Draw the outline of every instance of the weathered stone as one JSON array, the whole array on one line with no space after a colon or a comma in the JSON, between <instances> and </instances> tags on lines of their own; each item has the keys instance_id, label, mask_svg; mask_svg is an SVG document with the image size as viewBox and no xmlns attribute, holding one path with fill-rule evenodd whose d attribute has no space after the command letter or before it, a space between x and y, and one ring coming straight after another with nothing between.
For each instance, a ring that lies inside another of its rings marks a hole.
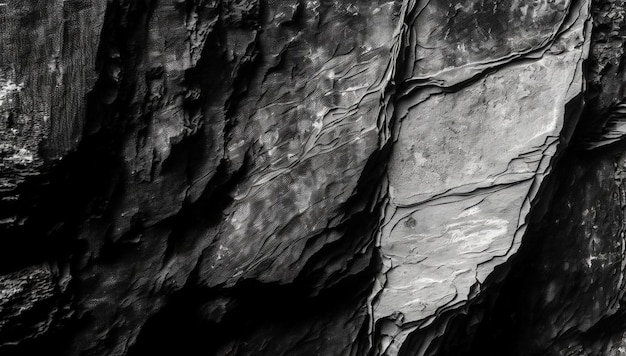
<instances>
[{"instance_id":1,"label":"weathered stone","mask_svg":"<svg viewBox=\"0 0 626 356\"><path fill-rule=\"evenodd\" d=\"M0 353L54 353L72 355L214 354L219 355L309 355L619 354L626 325L624 315L623 158L623 1L606 0L480 1L376 0L367 2L311 0L17 1L0 2L0 312Z\"/></svg>"},{"instance_id":2,"label":"weathered stone","mask_svg":"<svg viewBox=\"0 0 626 356\"><path fill-rule=\"evenodd\" d=\"M453 58L469 56L467 62L441 65L453 74L458 66L464 69L442 85L450 86L455 84L452 80L466 80L464 72L477 73L488 69L480 61L496 66L500 58L519 51L521 57L501 68L452 93L426 88L400 99L401 128L390 159L389 178L389 200L379 237L384 266L380 276L382 286L373 298L374 319L379 320L381 337L378 349L381 354L397 354L407 336L416 329L427 327L439 313L451 308L458 308L473 298L493 269L516 253L525 231L526 220L545 176L550 173L556 154L566 146L577 116L566 116L566 105L580 96L584 89L581 65L588 51L589 4L582 2L572 5L565 3L536 9L544 26L511 26L506 34L511 46L541 50L543 57L526 60L521 49L502 54L496 51L491 58L476 58L476 66L462 45ZM437 19L430 25L427 16L414 31L446 37L447 31L427 31L420 26L435 26ZM514 11L504 11L510 18L500 14L498 21L516 23ZM449 6L461 14L468 10L461 4ZM438 11L423 9L424 16ZM437 76L441 68L435 68L432 75ZM496 27L494 34L504 33ZM476 54L482 56L488 53L483 51Z\"/></svg>"},{"instance_id":3,"label":"weathered stone","mask_svg":"<svg viewBox=\"0 0 626 356\"><path fill-rule=\"evenodd\" d=\"M53 312L55 308L54 298L57 290L50 271L46 266L35 266L6 275L0 276L0 347L14 346L29 339L35 338L46 332L53 320Z\"/></svg>"},{"instance_id":4,"label":"weathered stone","mask_svg":"<svg viewBox=\"0 0 626 356\"><path fill-rule=\"evenodd\" d=\"M32 1L7 1L0 6L0 167L0 226L16 223L16 203L21 185L27 177L37 175L42 171L44 163L56 158L61 158L79 142L85 122L86 104L85 97L97 79L95 61L106 2L58 1L42 2Z\"/></svg>"}]
</instances>

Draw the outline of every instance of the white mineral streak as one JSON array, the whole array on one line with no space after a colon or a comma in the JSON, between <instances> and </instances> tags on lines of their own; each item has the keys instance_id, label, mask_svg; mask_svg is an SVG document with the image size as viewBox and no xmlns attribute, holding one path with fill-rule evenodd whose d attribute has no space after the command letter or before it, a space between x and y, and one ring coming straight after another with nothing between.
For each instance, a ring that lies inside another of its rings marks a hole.
<instances>
[{"instance_id":1,"label":"white mineral streak","mask_svg":"<svg viewBox=\"0 0 626 356\"><path fill-rule=\"evenodd\" d=\"M462 89L446 93L437 89L424 89L407 103L398 137L392 155L388 174L389 200L378 239L384 266L372 297L372 321L382 335L375 349L380 355L396 355L409 334L432 323L443 311L463 306L474 297L471 286L479 286L493 270L516 252L524 232L526 219L540 184L549 172L555 153L562 148L566 104L583 91L582 62L588 53L589 9L588 1L569 9L571 15L541 48L528 49L526 53L535 52L531 60L512 60L498 70L484 76ZM464 63L457 73L462 80L499 60L513 56L486 59L478 63ZM453 85L450 75L455 69L435 69L434 73L445 86ZM419 354L425 350L411 350Z\"/></svg>"}]
</instances>

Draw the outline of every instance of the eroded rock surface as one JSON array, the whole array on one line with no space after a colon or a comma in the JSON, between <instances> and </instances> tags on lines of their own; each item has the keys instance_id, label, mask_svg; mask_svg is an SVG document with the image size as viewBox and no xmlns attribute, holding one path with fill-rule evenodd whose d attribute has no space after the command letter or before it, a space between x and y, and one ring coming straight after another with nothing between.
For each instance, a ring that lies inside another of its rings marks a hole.
<instances>
[{"instance_id":1,"label":"eroded rock surface","mask_svg":"<svg viewBox=\"0 0 626 356\"><path fill-rule=\"evenodd\" d=\"M497 70L452 92L429 88L417 89L397 101L402 118L397 141L390 159L389 176L389 204L385 211L379 238L384 266L379 277L381 286L374 298L374 317L382 334L378 352L385 354L398 354L409 332L428 326L439 313L465 304L477 294L490 272L517 251L525 230L527 218L545 176L550 173L556 154L566 146L578 116L566 112L566 106L579 98L584 89L581 66L588 52L589 3L564 3L530 9L543 15L533 25L545 23L548 27L512 26L505 32L495 24L481 22L477 30L490 35L495 43L507 41L511 52L500 53L508 46L491 47L492 41L481 42L469 36L456 52L442 57L455 59L451 63L442 58L436 61L439 67L424 76L436 78L442 72L455 73L454 80L463 81L468 73L480 73L492 65ZM435 27L427 17L421 21L417 18L414 32L431 34L436 39L417 40L416 48L435 47L427 45L458 31L453 27L429 31L421 27ZM461 19L468 13L476 15L487 9L462 4L450 5ZM499 21L516 23L517 7L496 15L497 9L491 10ZM486 44L487 51L469 50L470 45L478 47ZM441 83L448 88L460 83L449 80ZM425 16L439 11L425 9L420 12ZM507 65L497 63L508 58ZM533 51L542 52L539 58Z\"/></svg>"},{"instance_id":2,"label":"eroded rock surface","mask_svg":"<svg viewBox=\"0 0 626 356\"><path fill-rule=\"evenodd\" d=\"M484 1L421 1L215 0L140 1L107 1L0 2L0 247L3 257L0 280L0 352L16 354L52 350L63 355L137 355L179 352L224 355L378 355L549 354L618 352L623 345L623 202L621 144L624 134L622 92L623 2L606 0Z\"/></svg>"}]
</instances>

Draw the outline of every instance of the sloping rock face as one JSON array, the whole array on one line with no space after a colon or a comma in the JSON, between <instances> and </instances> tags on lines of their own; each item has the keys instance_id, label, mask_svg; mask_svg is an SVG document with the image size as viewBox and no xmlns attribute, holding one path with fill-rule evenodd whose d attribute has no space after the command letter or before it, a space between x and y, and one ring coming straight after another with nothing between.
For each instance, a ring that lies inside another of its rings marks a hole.
<instances>
[{"instance_id":1,"label":"sloping rock face","mask_svg":"<svg viewBox=\"0 0 626 356\"><path fill-rule=\"evenodd\" d=\"M623 75L624 3L610 0L479 1L461 0L434 1L216 0L8 1L0 4L0 252L0 354L123 355L170 354L235 355L471 355L475 354L618 355L626 346L623 302L626 261L623 230L625 198Z\"/></svg>"},{"instance_id":2,"label":"sloping rock face","mask_svg":"<svg viewBox=\"0 0 626 356\"><path fill-rule=\"evenodd\" d=\"M415 76L406 79L409 92L396 102L401 122L388 170L388 204L385 210L379 238L384 267L378 277L381 288L373 299L374 320L380 321L381 342L376 350L383 354L398 354L410 334L431 324L439 314L465 305L481 292L484 282L493 270L517 252L526 228L527 217L558 154L567 145L579 113L572 109L583 93L582 62L587 57L589 38L589 3L563 3L542 7L517 8L514 4L481 6L471 3L450 5L447 25L440 27L429 22L442 23L435 14L444 14L441 9L424 8L414 22L415 33L428 33L429 37L417 38L414 48L435 48L434 53L417 53L426 63ZM453 33L463 33L458 27L482 17L494 16L498 21L480 21L478 27L465 38L469 43L452 48L440 46ZM436 87L413 88L411 83L424 77L437 82ZM415 348L429 351L431 340L423 339ZM504 31L502 23L516 23Z\"/></svg>"}]
</instances>

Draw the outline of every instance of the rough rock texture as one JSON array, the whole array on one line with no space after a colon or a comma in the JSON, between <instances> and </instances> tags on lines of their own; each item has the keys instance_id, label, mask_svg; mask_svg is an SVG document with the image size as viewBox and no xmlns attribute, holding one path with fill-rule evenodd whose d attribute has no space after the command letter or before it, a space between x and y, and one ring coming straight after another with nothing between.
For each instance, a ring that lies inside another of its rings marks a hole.
<instances>
[{"instance_id":1,"label":"rough rock texture","mask_svg":"<svg viewBox=\"0 0 626 356\"><path fill-rule=\"evenodd\" d=\"M216 0L7 1L0 3L0 354L124 355L169 354L236 355L590 355L623 354L626 344L624 209L626 205L626 114L623 67L625 4L619 0L447 1Z\"/></svg>"},{"instance_id":2,"label":"rough rock texture","mask_svg":"<svg viewBox=\"0 0 626 356\"><path fill-rule=\"evenodd\" d=\"M384 266L378 279L381 286L374 299L374 318L379 324L381 336L377 351L383 354L397 355L406 338L417 329L425 328L442 312L463 306L481 292L482 285L494 268L516 253L526 228L527 217L541 189L544 178L550 173L556 155L567 145L578 115L566 106L576 106L584 88L582 77L582 61L587 57L589 33L589 3L563 3L529 9L541 15L529 18L528 9L521 10L511 4L503 9L469 3L455 5L454 14L447 13L448 24L433 31L428 31L442 21L431 14L444 14L440 9L430 9L428 5L415 20L415 32L431 35L410 44L418 48L442 48L437 43L446 41L450 33L462 33L456 26L457 20L467 27L467 13L477 17L495 16L498 22L483 21L467 38L468 44L424 54L425 68L407 79L407 86L420 77L441 79L436 88L414 89L397 101L401 124L388 169L389 200L379 237ZM450 88L474 74L489 70L492 65L498 70L483 75L459 89ZM512 22L523 21L504 32L500 22ZM419 349L429 350L429 340L424 340Z\"/></svg>"}]
</instances>

